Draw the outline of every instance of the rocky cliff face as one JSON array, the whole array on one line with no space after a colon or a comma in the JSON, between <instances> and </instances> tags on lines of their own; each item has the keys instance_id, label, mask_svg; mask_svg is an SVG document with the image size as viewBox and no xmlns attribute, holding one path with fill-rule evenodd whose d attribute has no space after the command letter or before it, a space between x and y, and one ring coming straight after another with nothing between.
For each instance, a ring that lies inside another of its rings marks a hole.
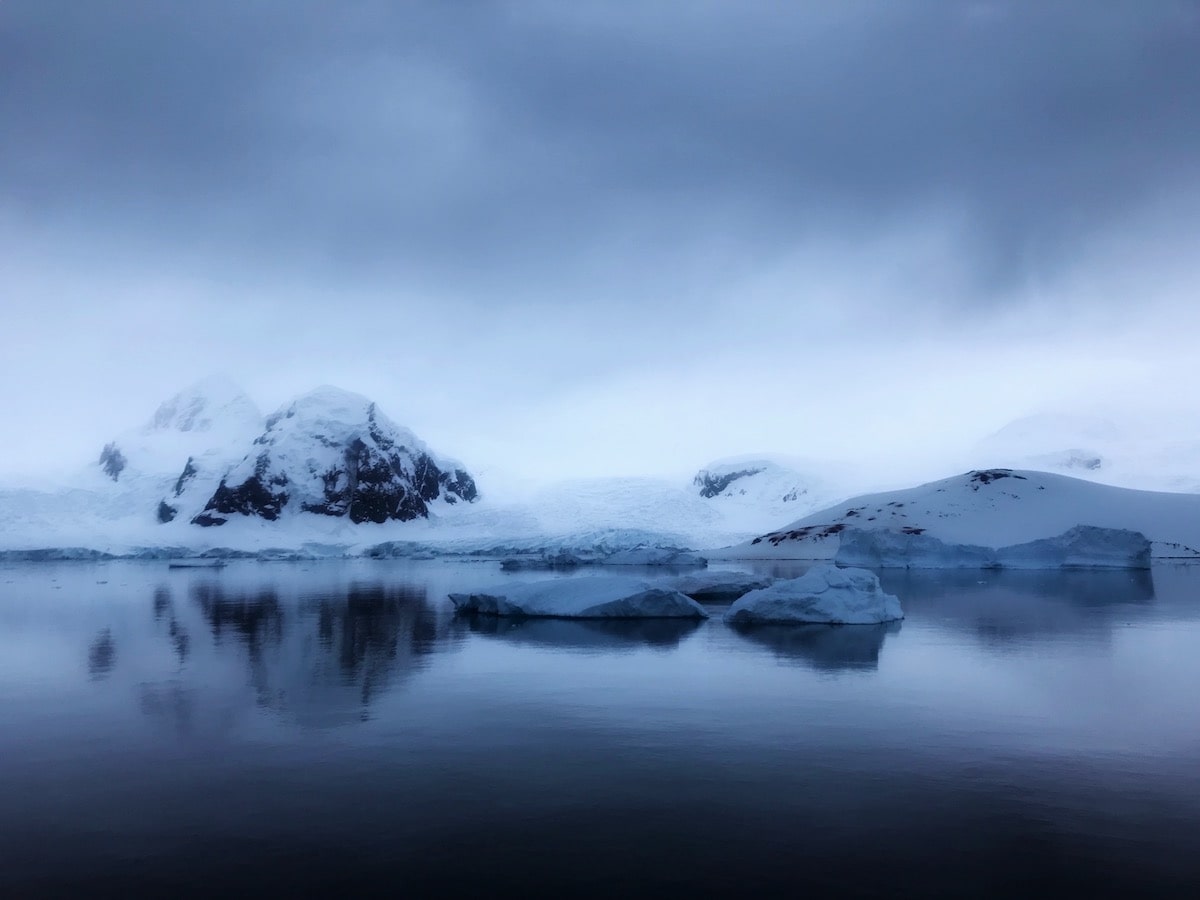
<instances>
[{"instance_id":1,"label":"rocky cliff face","mask_svg":"<svg viewBox=\"0 0 1200 900\"><path fill-rule=\"evenodd\" d=\"M473 478L461 467L435 456L412 432L395 424L365 397L328 387L316 390L268 417L265 432L256 439L249 453L225 476L201 512L191 520L199 525L220 525L236 514L276 521L286 509L344 518L356 523L395 520L405 521L429 516L431 503L473 502L479 495Z\"/></svg>"}]
</instances>

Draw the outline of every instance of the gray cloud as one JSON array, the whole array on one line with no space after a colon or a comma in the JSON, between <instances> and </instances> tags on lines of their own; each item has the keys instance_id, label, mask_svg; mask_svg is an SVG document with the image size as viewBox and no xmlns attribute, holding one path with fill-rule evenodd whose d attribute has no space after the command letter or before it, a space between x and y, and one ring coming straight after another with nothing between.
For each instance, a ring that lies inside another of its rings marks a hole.
<instances>
[{"instance_id":1,"label":"gray cloud","mask_svg":"<svg viewBox=\"0 0 1200 900\"><path fill-rule=\"evenodd\" d=\"M143 420L164 396L212 370L232 375L268 408L322 381L365 392L434 443L473 462L555 474L688 469L718 455L769 450L916 459L978 436L1042 402L1073 406L1116 395L1135 403L1197 376L1183 342L1196 319L1194 229L1200 194L1200 3L883 0L836 2L419 2L7 0L0 4L0 354L3 420L11 426L0 468L81 460L120 429Z\"/></svg>"},{"instance_id":2,"label":"gray cloud","mask_svg":"<svg viewBox=\"0 0 1200 900\"><path fill-rule=\"evenodd\" d=\"M885 3L422 4L18 2L0 12L4 137L0 197L36 225L103 229L115 239L181 243L236 257L253 247L253 265L290 266L336 278L379 275L435 291L480 295L483 287L565 298L597 283L618 298L631 290L611 277L612 266L644 274L649 292L673 285L675 272L751 264L821 234L868 234L902 226L911 215L942 215L959 222L973 289L1000 291L1031 275L1054 275L1097 232L1120 226L1123 214L1200 175L1200 9L1195 2Z\"/></svg>"}]
</instances>

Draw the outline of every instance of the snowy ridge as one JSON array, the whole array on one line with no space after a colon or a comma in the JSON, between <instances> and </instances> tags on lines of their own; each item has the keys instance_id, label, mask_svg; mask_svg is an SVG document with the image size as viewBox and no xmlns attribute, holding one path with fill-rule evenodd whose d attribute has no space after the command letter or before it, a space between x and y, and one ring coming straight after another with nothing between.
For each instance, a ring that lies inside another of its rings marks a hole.
<instances>
[{"instance_id":1,"label":"snowy ridge","mask_svg":"<svg viewBox=\"0 0 1200 900\"><path fill-rule=\"evenodd\" d=\"M1093 534L1097 564L1137 551L1134 539L1118 539L1117 530L1148 538L1154 558L1197 558L1200 554L1200 495L1129 490L1050 473L1003 470L978 470L905 490L861 496L813 514L740 545L708 554L714 558L776 558L837 560L846 533L861 554L864 540L890 546L894 552L879 564L964 565L963 555L1011 547L1014 561L1024 553L1024 567L1034 565L1040 552L1049 567L1051 558L1073 559L1083 565L1089 554L1077 543L1068 549L1068 533L1082 525L1106 531ZM1049 542L1036 549L1018 547L1034 541Z\"/></svg>"}]
</instances>

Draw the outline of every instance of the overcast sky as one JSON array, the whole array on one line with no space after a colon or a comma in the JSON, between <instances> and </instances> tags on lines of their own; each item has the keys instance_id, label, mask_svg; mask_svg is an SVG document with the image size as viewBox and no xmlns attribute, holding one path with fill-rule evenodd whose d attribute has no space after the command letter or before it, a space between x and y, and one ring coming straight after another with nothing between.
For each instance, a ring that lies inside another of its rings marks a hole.
<instances>
[{"instance_id":1,"label":"overcast sky","mask_svg":"<svg viewBox=\"0 0 1200 900\"><path fill-rule=\"evenodd\" d=\"M530 476L686 473L715 457L766 452L936 465L1014 417L1043 410L1150 407L1172 433L1192 427L1200 378L1200 3L1189 0L929 2L335 2L3 0L0 12L0 470L21 473L90 461L104 440L146 420L164 397L210 373L233 377L267 410L323 382L366 393L432 444L479 471Z\"/></svg>"}]
</instances>

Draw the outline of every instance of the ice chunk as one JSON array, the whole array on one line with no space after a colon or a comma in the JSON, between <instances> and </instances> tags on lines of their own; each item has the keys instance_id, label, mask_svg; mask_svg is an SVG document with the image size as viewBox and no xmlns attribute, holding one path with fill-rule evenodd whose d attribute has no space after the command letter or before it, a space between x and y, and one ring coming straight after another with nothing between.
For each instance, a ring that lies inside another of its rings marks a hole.
<instances>
[{"instance_id":1,"label":"ice chunk","mask_svg":"<svg viewBox=\"0 0 1200 900\"><path fill-rule=\"evenodd\" d=\"M898 597L884 593L875 574L862 569L842 569L827 564L813 568L799 578L776 581L769 587L747 593L733 604L725 618L730 624L783 623L875 624L902 619L903 614Z\"/></svg>"},{"instance_id":2,"label":"ice chunk","mask_svg":"<svg viewBox=\"0 0 1200 900\"><path fill-rule=\"evenodd\" d=\"M501 616L571 618L706 618L707 614L696 601L677 591L656 586L642 579L616 576L595 576L567 578L520 584L503 584L479 593L451 594L450 598L458 611Z\"/></svg>"}]
</instances>

